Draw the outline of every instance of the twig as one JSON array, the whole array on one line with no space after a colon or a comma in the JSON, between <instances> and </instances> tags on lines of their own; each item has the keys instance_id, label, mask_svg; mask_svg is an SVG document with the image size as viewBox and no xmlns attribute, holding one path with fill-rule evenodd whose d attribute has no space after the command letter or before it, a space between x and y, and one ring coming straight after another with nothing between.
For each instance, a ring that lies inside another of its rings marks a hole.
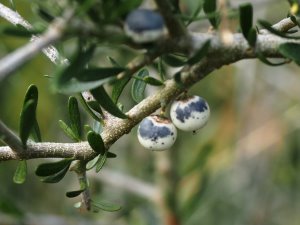
<instances>
[{"instance_id":1,"label":"twig","mask_svg":"<svg viewBox=\"0 0 300 225\"><path fill-rule=\"evenodd\" d=\"M82 202L87 210L91 210L91 198L88 181L86 171L86 162L82 161L77 161L75 166L75 171L77 175L77 178L79 182L80 188L81 190L85 190L81 193L82 198Z\"/></svg>"},{"instance_id":2,"label":"twig","mask_svg":"<svg viewBox=\"0 0 300 225\"><path fill-rule=\"evenodd\" d=\"M5 19L9 22L15 25L20 25L27 29L27 30L31 30L33 29L32 25L23 18L22 17L21 15L7 7L0 3L0 17L4 18ZM59 63L62 61L59 61L59 54L56 48L52 46L45 47L47 48L42 49L43 53L54 63ZM31 41L37 41L35 40L39 38L37 36L32 36Z\"/></svg>"},{"instance_id":3,"label":"twig","mask_svg":"<svg viewBox=\"0 0 300 225\"><path fill-rule=\"evenodd\" d=\"M0 120L0 139L12 149L10 150L17 152L15 153L19 153L25 150L23 148L22 145L21 140Z\"/></svg>"},{"instance_id":4,"label":"twig","mask_svg":"<svg viewBox=\"0 0 300 225\"><path fill-rule=\"evenodd\" d=\"M31 24L29 23L25 20L16 12L5 6L1 3L0 4L0 16L7 20L13 24L16 25L18 24L29 30L33 29L32 28Z\"/></svg>"},{"instance_id":5,"label":"twig","mask_svg":"<svg viewBox=\"0 0 300 225\"><path fill-rule=\"evenodd\" d=\"M28 61L44 48L57 41L62 37L63 31L65 26L65 22L62 20L57 20L53 25L49 27L45 34L38 38L36 38L31 42L22 47L19 48L15 51L9 54L0 60L0 81L13 72L26 62ZM56 56L52 56L48 58L56 58Z\"/></svg>"},{"instance_id":6,"label":"twig","mask_svg":"<svg viewBox=\"0 0 300 225\"><path fill-rule=\"evenodd\" d=\"M188 35L187 31L184 26L184 25L179 19L174 16L174 12L171 10L174 8L171 4L169 0L155 0L155 2L159 9L161 13L164 18L166 24L171 37L178 40L181 39L186 39L187 35Z\"/></svg>"},{"instance_id":7,"label":"twig","mask_svg":"<svg viewBox=\"0 0 300 225\"><path fill-rule=\"evenodd\" d=\"M165 86L153 95L145 99L134 107L127 113L130 119L124 120L112 117L109 117L107 124L111 124L102 133L103 140L107 148L108 148L122 136L130 131L137 123L160 107L161 99L164 99L167 103L181 93L184 89L188 88L205 77L214 70L218 69L224 65L230 64L242 59L256 58L256 52L250 50L247 42L241 34L236 34L233 36L234 40L231 45L224 45L216 35L192 34L193 46L196 49L203 45L207 40L211 40L211 45L206 58L191 67L184 68L181 74L181 80L183 87L179 86L174 80L169 80L165 82ZM56 143L37 143L28 144L27 155L18 155L8 147L0 147L0 161L12 160L20 158L29 159L33 158L70 157L77 159L87 159L96 155L86 142L72 144ZM283 43L292 42L300 44L300 40L289 40L278 37L272 34L258 34L257 50L267 57L282 57L278 50L278 46ZM284 24L289 24L289 21L284 20Z\"/></svg>"}]
</instances>

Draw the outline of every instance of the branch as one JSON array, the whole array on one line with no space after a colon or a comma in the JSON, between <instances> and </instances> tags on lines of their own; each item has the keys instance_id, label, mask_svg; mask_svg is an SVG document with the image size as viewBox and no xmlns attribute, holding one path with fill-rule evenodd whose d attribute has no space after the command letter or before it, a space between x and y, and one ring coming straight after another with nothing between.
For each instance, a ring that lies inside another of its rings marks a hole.
<instances>
[{"instance_id":1,"label":"branch","mask_svg":"<svg viewBox=\"0 0 300 225\"><path fill-rule=\"evenodd\" d=\"M0 16L5 19L9 22L15 25L20 25L27 29L27 30L31 30L33 29L32 25L21 16L21 15L7 7L0 3ZM59 54L57 50L54 46L49 46L43 49L42 48L43 53L54 63L60 63L59 58ZM33 35L31 39L31 41L33 41L37 39L38 37Z\"/></svg>"},{"instance_id":2,"label":"branch","mask_svg":"<svg viewBox=\"0 0 300 225\"><path fill-rule=\"evenodd\" d=\"M12 150L13 151L20 153L23 151L24 151L21 141L18 136L15 135L0 119L0 136L4 143L8 145Z\"/></svg>"},{"instance_id":3,"label":"branch","mask_svg":"<svg viewBox=\"0 0 300 225\"><path fill-rule=\"evenodd\" d=\"M159 9L161 13L164 18L166 24L171 37L178 40L181 39L185 39L187 36L187 31L183 24L179 19L174 16L174 12L171 10L174 8L170 2L169 0L155 0L155 2Z\"/></svg>"},{"instance_id":4,"label":"branch","mask_svg":"<svg viewBox=\"0 0 300 225\"><path fill-rule=\"evenodd\" d=\"M0 81L17 69L26 62L33 58L36 54L42 50L44 53L52 62L57 63L59 58L58 52L55 48L51 46L47 48L46 47L58 41L62 36L66 25L66 21L62 19L59 19L54 22L42 36L38 37L34 36L31 38L31 42L2 58L0 62ZM31 30L32 26L17 13L11 10L0 3L0 16L12 23L16 25L19 24L26 28L26 29ZM70 19L70 12L67 13L66 20Z\"/></svg>"},{"instance_id":5,"label":"branch","mask_svg":"<svg viewBox=\"0 0 300 225\"><path fill-rule=\"evenodd\" d=\"M220 68L224 65L230 64L242 59L257 58L257 51L267 57L282 57L277 49L280 44L288 42L300 43L300 41L282 38L269 33L265 34L258 34L257 48L252 51L247 42L241 34L234 34L233 38L234 40L231 45L224 45L217 35L209 34L191 34L193 48L197 49L204 44L208 39L212 42L207 56L198 63L190 67L183 67L181 74L181 86L173 80L166 81L164 87L154 94L148 97L127 112L129 119L121 119L113 117L109 117L105 124L109 124L101 135L107 149L122 136L130 132L132 128L136 125L145 117L149 115L159 108L162 100L169 102L185 90L204 78L213 71ZM8 147L0 147L0 161L13 160L21 158L27 159L40 158L67 158L72 157L75 159L88 159L92 158L96 155L86 142L72 144L66 143L32 143L28 144L28 148L25 154L18 154L14 152ZM289 19L279 23L290 24Z\"/></svg>"}]
</instances>

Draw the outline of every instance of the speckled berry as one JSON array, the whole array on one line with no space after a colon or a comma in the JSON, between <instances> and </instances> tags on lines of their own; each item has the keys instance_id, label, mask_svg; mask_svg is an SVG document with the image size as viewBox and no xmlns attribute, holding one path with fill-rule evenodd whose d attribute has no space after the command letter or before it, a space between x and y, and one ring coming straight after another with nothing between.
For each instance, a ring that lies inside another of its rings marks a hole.
<instances>
[{"instance_id":1,"label":"speckled berry","mask_svg":"<svg viewBox=\"0 0 300 225\"><path fill-rule=\"evenodd\" d=\"M147 43L156 41L162 38L166 35L166 30L163 18L159 13L152 10L146 9L137 9L128 14L124 24L124 29L126 34L133 39L134 42L139 43Z\"/></svg>"},{"instance_id":2,"label":"speckled berry","mask_svg":"<svg viewBox=\"0 0 300 225\"><path fill-rule=\"evenodd\" d=\"M182 130L185 131L191 131L195 132L195 131L200 129L205 126L209 118L210 114L210 109L208 104L204 98L197 96L190 96L188 97L181 98L179 99L174 101L171 106L170 112L170 116L172 121L177 128Z\"/></svg>"},{"instance_id":3,"label":"speckled berry","mask_svg":"<svg viewBox=\"0 0 300 225\"><path fill-rule=\"evenodd\" d=\"M157 115L152 115L143 119L139 125L138 130L138 139L142 146L143 146L148 149L153 150L165 150L171 147L174 143L177 137L177 132L176 128L171 121L167 118Z\"/></svg>"}]
</instances>

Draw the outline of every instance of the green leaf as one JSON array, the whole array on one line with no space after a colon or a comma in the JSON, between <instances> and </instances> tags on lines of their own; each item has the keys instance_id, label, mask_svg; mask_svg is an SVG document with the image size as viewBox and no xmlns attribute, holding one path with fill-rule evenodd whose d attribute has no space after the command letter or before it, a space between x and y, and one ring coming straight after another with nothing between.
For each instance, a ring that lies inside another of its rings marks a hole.
<instances>
[{"instance_id":1,"label":"green leaf","mask_svg":"<svg viewBox=\"0 0 300 225\"><path fill-rule=\"evenodd\" d=\"M128 117L119 109L108 95L105 90L103 86L98 87L98 88L91 90L91 92L94 97L101 106L111 114L117 117L124 119Z\"/></svg>"},{"instance_id":2,"label":"green leaf","mask_svg":"<svg viewBox=\"0 0 300 225\"><path fill-rule=\"evenodd\" d=\"M286 61L277 63L274 63L270 61L264 56L260 53L257 54L259 60L267 65L272 66L280 66L287 63Z\"/></svg>"},{"instance_id":3,"label":"green leaf","mask_svg":"<svg viewBox=\"0 0 300 225\"><path fill-rule=\"evenodd\" d=\"M162 57L159 57L157 65L158 72L160 76L161 80L164 80L162 81L166 80L166 73L163 63Z\"/></svg>"},{"instance_id":4,"label":"green leaf","mask_svg":"<svg viewBox=\"0 0 300 225\"><path fill-rule=\"evenodd\" d=\"M275 29L274 29L270 23L266 21L262 20L258 20L258 22L262 27L266 29L270 32L278 36L283 37L289 39L300 39L300 37L296 36L292 36L286 35L286 34Z\"/></svg>"},{"instance_id":5,"label":"green leaf","mask_svg":"<svg viewBox=\"0 0 300 225\"><path fill-rule=\"evenodd\" d=\"M215 13L216 11L217 6L216 1L217 0L204 0L203 9L206 15L209 16L211 14ZM216 29L217 29L219 21L218 23L218 20L217 15L213 17L210 17L208 18L212 26Z\"/></svg>"},{"instance_id":6,"label":"green leaf","mask_svg":"<svg viewBox=\"0 0 300 225\"><path fill-rule=\"evenodd\" d=\"M172 67L179 67L183 66L186 62L187 61L183 59L178 57L171 54L167 55L162 56L163 61L168 65Z\"/></svg>"},{"instance_id":7,"label":"green leaf","mask_svg":"<svg viewBox=\"0 0 300 225\"><path fill-rule=\"evenodd\" d=\"M72 129L62 120L57 121L59 122L59 125L60 127L68 137L72 139L73 141L78 142L81 140L79 139L78 138L76 134L75 135Z\"/></svg>"},{"instance_id":8,"label":"green leaf","mask_svg":"<svg viewBox=\"0 0 300 225\"><path fill-rule=\"evenodd\" d=\"M91 109L90 106L89 106L84 98L80 92L79 96L79 100L82 105L87 112L91 115L93 119L101 123L103 123L103 120L96 115Z\"/></svg>"},{"instance_id":9,"label":"green leaf","mask_svg":"<svg viewBox=\"0 0 300 225\"><path fill-rule=\"evenodd\" d=\"M114 67L110 67L112 68L91 68L82 70L72 74L72 76L68 75L65 74L65 72L61 75L57 76L56 83L56 87L59 92L67 94L81 92L95 88L100 86L113 80L117 74L118 75L121 72L125 70L124 68Z\"/></svg>"},{"instance_id":10,"label":"green leaf","mask_svg":"<svg viewBox=\"0 0 300 225\"><path fill-rule=\"evenodd\" d=\"M140 79L142 80L136 79L135 78L132 84L131 91L131 95L134 101L137 103L141 102L144 98L144 93L146 86L147 85L143 79L145 77L149 75L149 73L147 69L141 69L136 75L136 77L142 78Z\"/></svg>"},{"instance_id":11,"label":"green leaf","mask_svg":"<svg viewBox=\"0 0 300 225\"><path fill-rule=\"evenodd\" d=\"M115 158L118 156L116 154L111 152L107 152L107 158Z\"/></svg>"},{"instance_id":12,"label":"green leaf","mask_svg":"<svg viewBox=\"0 0 300 225\"><path fill-rule=\"evenodd\" d=\"M63 170L66 168L70 168L69 167L72 161L72 159L64 159L59 161L48 163L44 163L37 166L35 173L37 176L47 176L54 175Z\"/></svg>"},{"instance_id":13,"label":"green leaf","mask_svg":"<svg viewBox=\"0 0 300 225\"><path fill-rule=\"evenodd\" d=\"M41 33L41 31L31 30L33 31L28 30L22 26L18 24L15 26L11 26L1 25L0 28L0 33L5 34L3 35L8 35L18 37L25 38L29 38L33 35L35 35Z\"/></svg>"},{"instance_id":14,"label":"green leaf","mask_svg":"<svg viewBox=\"0 0 300 225\"><path fill-rule=\"evenodd\" d=\"M92 101L88 101L86 102L90 108L102 115L103 115L103 112L98 102L93 100Z\"/></svg>"},{"instance_id":15,"label":"green leaf","mask_svg":"<svg viewBox=\"0 0 300 225\"><path fill-rule=\"evenodd\" d=\"M299 66L300 64L300 44L292 43L284 43L280 45L278 50L279 50L280 53L287 58L292 60L298 64Z\"/></svg>"},{"instance_id":16,"label":"green leaf","mask_svg":"<svg viewBox=\"0 0 300 225\"><path fill-rule=\"evenodd\" d=\"M86 165L86 169L89 170L93 168L97 165L98 162L100 157L104 157L102 156L100 154L98 155L93 159L89 161ZM117 156L117 155L111 152L108 152L107 150L106 157L107 158L116 158ZM102 168L104 164L103 163L100 169ZM107 160L104 158L101 159L104 160L104 159Z\"/></svg>"},{"instance_id":17,"label":"green leaf","mask_svg":"<svg viewBox=\"0 0 300 225\"><path fill-rule=\"evenodd\" d=\"M186 26L187 26L193 22L195 20L202 9L203 7L203 3L204 2L200 1L199 0L197 8L195 10L191 16L187 21Z\"/></svg>"},{"instance_id":18,"label":"green leaf","mask_svg":"<svg viewBox=\"0 0 300 225\"><path fill-rule=\"evenodd\" d=\"M67 167L66 167L62 170L55 174L48 176L44 177L43 176L40 180L45 183L56 183L62 180L68 171L69 167L68 165Z\"/></svg>"},{"instance_id":19,"label":"green leaf","mask_svg":"<svg viewBox=\"0 0 300 225\"><path fill-rule=\"evenodd\" d=\"M81 127L81 122L80 113L79 111L77 99L75 97L71 96L72 97L69 97L68 105L70 121L71 123L71 128L73 132L73 133L79 141L81 138L81 132L82 134Z\"/></svg>"},{"instance_id":20,"label":"green leaf","mask_svg":"<svg viewBox=\"0 0 300 225\"><path fill-rule=\"evenodd\" d=\"M18 162L18 165L16 171L15 171L13 179L14 183L21 184L25 182L27 174L27 164L26 160L22 160Z\"/></svg>"},{"instance_id":21,"label":"green leaf","mask_svg":"<svg viewBox=\"0 0 300 225\"><path fill-rule=\"evenodd\" d=\"M95 49L96 46L94 45L89 46L85 51L79 41L78 47L79 46L77 51L75 55L72 58L69 65L58 70L58 72L55 77L54 82L54 86L58 91L65 86L69 87L68 86L68 82L80 72L85 68L87 64L91 59L94 53Z\"/></svg>"},{"instance_id":22,"label":"green leaf","mask_svg":"<svg viewBox=\"0 0 300 225\"><path fill-rule=\"evenodd\" d=\"M92 201L93 212L94 211L96 211L96 213L99 209L105 211L112 212L117 211L121 209L121 207L122 206L111 203L105 202L96 202Z\"/></svg>"},{"instance_id":23,"label":"green leaf","mask_svg":"<svg viewBox=\"0 0 300 225\"><path fill-rule=\"evenodd\" d=\"M20 117L20 130L19 132L20 138L24 147L25 148L26 148L26 144L29 137L32 129L36 120L35 118L36 102L35 104L34 100L28 100L23 106L22 111Z\"/></svg>"},{"instance_id":24,"label":"green leaf","mask_svg":"<svg viewBox=\"0 0 300 225\"><path fill-rule=\"evenodd\" d=\"M80 190L66 192L66 197L71 198L77 197L78 196L84 191L86 190L84 189Z\"/></svg>"},{"instance_id":25,"label":"green leaf","mask_svg":"<svg viewBox=\"0 0 300 225\"><path fill-rule=\"evenodd\" d=\"M110 62L112 65L112 66L117 67L121 67L121 66L116 60L109 56L107 58Z\"/></svg>"},{"instance_id":26,"label":"green leaf","mask_svg":"<svg viewBox=\"0 0 300 225\"><path fill-rule=\"evenodd\" d=\"M106 152L102 155L100 155L98 160L96 164L96 172L98 173L103 167L107 159L107 151L104 151Z\"/></svg>"},{"instance_id":27,"label":"green leaf","mask_svg":"<svg viewBox=\"0 0 300 225\"><path fill-rule=\"evenodd\" d=\"M19 135L22 142L24 146L25 147L30 134L34 134L34 135L40 142L41 138L39 127L36 118L36 111L38 100L38 90L36 86L34 85L30 85L25 95L22 110L20 116L19 131Z\"/></svg>"},{"instance_id":28,"label":"green leaf","mask_svg":"<svg viewBox=\"0 0 300 225\"><path fill-rule=\"evenodd\" d=\"M112 93L112 99L114 103L117 103L120 96L122 92L130 80L132 78L128 76L126 76L121 79L116 81L114 81Z\"/></svg>"},{"instance_id":29,"label":"green leaf","mask_svg":"<svg viewBox=\"0 0 300 225\"><path fill-rule=\"evenodd\" d=\"M46 9L39 7L37 11L38 14L41 18L47 22L52 22L55 18L54 16L49 13Z\"/></svg>"},{"instance_id":30,"label":"green leaf","mask_svg":"<svg viewBox=\"0 0 300 225\"><path fill-rule=\"evenodd\" d=\"M161 86L165 84L161 81L155 78L148 76L144 77L143 79L146 83L151 85L154 86Z\"/></svg>"},{"instance_id":31,"label":"green leaf","mask_svg":"<svg viewBox=\"0 0 300 225\"><path fill-rule=\"evenodd\" d=\"M34 141L38 142L42 142L42 140L39 126L37 120L35 120L33 129L32 130L31 134Z\"/></svg>"},{"instance_id":32,"label":"green leaf","mask_svg":"<svg viewBox=\"0 0 300 225\"><path fill-rule=\"evenodd\" d=\"M92 149L96 152L100 154L104 154L106 150L105 147L104 143L101 136L97 133L93 131L89 131L87 135L87 140Z\"/></svg>"},{"instance_id":33,"label":"green leaf","mask_svg":"<svg viewBox=\"0 0 300 225\"><path fill-rule=\"evenodd\" d=\"M34 101L36 104L37 106L38 98L38 90L36 86L34 85L30 85L27 90L24 98L24 103L28 102L30 100L34 100Z\"/></svg>"},{"instance_id":34,"label":"green leaf","mask_svg":"<svg viewBox=\"0 0 300 225\"><path fill-rule=\"evenodd\" d=\"M209 40L205 42L201 47L190 59L188 59L187 63L190 65L192 65L200 61L207 53L210 45L210 41Z\"/></svg>"},{"instance_id":35,"label":"green leaf","mask_svg":"<svg viewBox=\"0 0 300 225\"><path fill-rule=\"evenodd\" d=\"M242 30L242 32L245 38L248 39L248 37L251 27L252 29L253 13L253 9L252 4L248 3L240 5L239 10L240 26Z\"/></svg>"},{"instance_id":36,"label":"green leaf","mask_svg":"<svg viewBox=\"0 0 300 225\"><path fill-rule=\"evenodd\" d=\"M257 32L255 28L251 28L248 33L247 40L249 44L251 47L255 47L257 39Z\"/></svg>"},{"instance_id":37,"label":"green leaf","mask_svg":"<svg viewBox=\"0 0 300 225\"><path fill-rule=\"evenodd\" d=\"M96 156L96 157L89 161L88 162L86 165L86 169L89 170L95 167L101 155L100 154Z\"/></svg>"}]
</instances>

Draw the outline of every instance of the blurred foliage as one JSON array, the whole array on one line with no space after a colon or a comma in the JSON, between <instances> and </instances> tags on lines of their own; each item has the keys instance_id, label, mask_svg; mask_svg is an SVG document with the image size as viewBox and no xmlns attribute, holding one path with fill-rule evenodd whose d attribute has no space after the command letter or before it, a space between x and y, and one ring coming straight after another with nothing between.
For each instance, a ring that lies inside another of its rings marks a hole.
<instances>
[{"instance_id":1,"label":"blurred foliage","mask_svg":"<svg viewBox=\"0 0 300 225\"><path fill-rule=\"evenodd\" d=\"M254 61L246 61L223 67L192 87L191 93L203 96L210 104L212 115L209 124L196 134L179 132L177 143L170 151L175 162L174 172L178 181L175 199L179 202L178 211L183 224L193 225L201 224L210 225L222 224L277 225L285 224L298 225L300 220L300 149L298 116L300 112L299 103L299 68L294 64L273 68ZM159 213L154 204L132 193L128 193L120 187L112 187L93 178L90 183L95 199L112 199L124 207L119 212L113 213L102 212L98 214L82 213L70 206L79 200L65 198L65 192L79 188L74 174L68 174L61 183L54 185L42 184L34 174L36 166L45 160L30 160L28 164L28 178L22 186L13 183L12 178L18 162L0 162L0 225L6 224L4 215L10 215L17 221L11 224L26 224L28 214L55 215L66 219L64 224L74 224L74 221L83 224L120 224L159 224ZM16 131L18 130L18 118L22 107L24 94L29 84L35 84L39 90L39 103L37 109L37 116L44 141L69 141L60 129L58 120L62 119L68 122L67 97L53 92L48 78L42 75L52 75L55 71L55 67L41 53L12 76L0 84L0 118ZM148 152L139 145L134 128L130 135L123 136L110 150L117 153L118 157L104 166L110 169L123 172L137 178L157 185L157 162L161 152ZM32 23L47 24L35 12L40 4L54 16L60 14L60 9L68 1L36 1L21 0L13 2L19 13ZM110 56L121 65L125 65L138 53L123 47L103 44L95 50L95 64L103 66L112 66L106 57ZM126 13L138 5L141 1L131 1L133 5L127 5L125 1L111 1L102 14L87 6L89 16L94 21L102 21L106 18L105 23L122 19ZM255 18L259 17L277 21L284 17L289 8L284 0L272 5L271 1L264 4L257 2L254 6ZM0 57L27 43L26 39L0 35ZM75 52L77 41L69 40L63 45L57 46L67 58ZM181 11L191 16L197 6L196 1L186 0L180 2ZM130 98L131 90L128 86L119 100L128 109L135 104ZM193 30L203 30L203 21L190 24ZM83 122L93 125L80 107ZM120 7L121 14L111 9L117 3L125 7ZM147 87L144 93L150 95L155 87ZM149 70L150 75L156 76L155 71ZM3 4L10 6L10 1L6 0ZM5 20L0 19L0 24L7 24Z\"/></svg>"}]
</instances>

